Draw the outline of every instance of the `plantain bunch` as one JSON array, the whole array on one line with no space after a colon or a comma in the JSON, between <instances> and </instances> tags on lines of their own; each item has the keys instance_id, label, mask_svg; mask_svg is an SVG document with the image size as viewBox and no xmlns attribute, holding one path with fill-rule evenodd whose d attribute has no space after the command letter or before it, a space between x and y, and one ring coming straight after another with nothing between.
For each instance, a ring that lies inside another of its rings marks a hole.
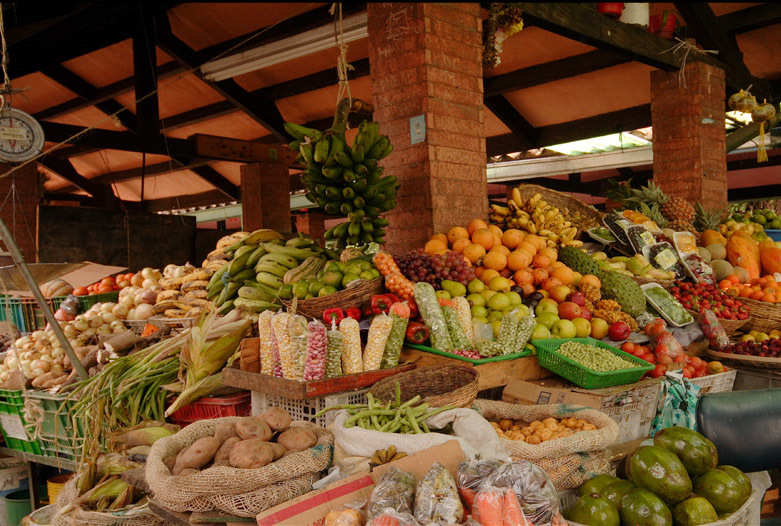
<instances>
[{"instance_id":1,"label":"plantain bunch","mask_svg":"<svg viewBox=\"0 0 781 526\"><path fill-rule=\"evenodd\" d=\"M371 457L370 465L374 467L394 461L403 458L407 456L404 452L397 452L395 445L382 450L376 450Z\"/></svg>"}]
</instances>

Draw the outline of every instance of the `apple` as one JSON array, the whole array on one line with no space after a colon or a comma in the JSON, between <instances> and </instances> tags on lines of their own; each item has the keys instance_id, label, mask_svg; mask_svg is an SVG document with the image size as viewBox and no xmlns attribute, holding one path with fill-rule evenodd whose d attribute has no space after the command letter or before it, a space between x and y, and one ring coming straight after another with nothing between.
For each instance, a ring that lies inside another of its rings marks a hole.
<instances>
[{"instance_id":1,"label":"apple","mask_svg":"<svg viewBox=\"0 0 781 526\"><path fill-rule=\"evenodd\" d=\"M554 300L558 303L563 303L572 291L568 286L564 285L556 285L549 290L550 298Z\"/></svg>"},{"instance_id":2,"label":"apple","mask_svg":"<svg viewBox=\"0 0 781 526\"><path fill-rule=\"evenodd\" d=\"M547 329L552 329L553 325L560 319L555 313L546 312L538 315L537 320L538 324L544 325Z\"/></svg>"},{"instance_id":3,"label":"apple","mask_svg":"<svg viewBox=\"0 0 781 526\"><path fill-rule=\"evenodd\" d=\"M508 291L510 292L505 292L504 294L510 301L510 305L513 306L521 305L523 301L521 297L518 293L513 291Z\"/></svg>"},{"instance_id":4,"label":"apple","mask_svg":"<svg viewBox=\"0 0 781 526\"><path fill-rule=\"evenodd\" d=\"M572 322L575 326L577 331L576 337L581 338L589 337L591 333L592 327L591 322L584 318L580 317L572 320Z\"/></svg>"},{"instance_id":5,"label":"apple","mask_svg":"<svg viewBox=\"0 0 781 526\"><path fill-rule=\"evenodd\" d=\"M581 317L581 307L573 302L564 302L558 305L558 311L559 317L564 319L571 320Z\"/></svg>"},{"instance_id":6,"label":"apple","mask_svg":"<svg viewBox=\"0 0 781 526\"><path fill-rule=\"evenodd\" d=\"M621 341L627 339L631 333L629 326L624 322L616 322L609 326L608 333L611 340L616 341Z\"/></svg>"},{"instance_id":7,"label":"apple","mask_svg":"<svg viewBox=\"0 0 781 526\"><path fill-rule=\"evenodd\" d=\"M591 321L591 337L598 339L602 339L606 337L608 333L609 327L608 323L604 319L598 318L593 318Z\"/></svg>"},{"instance_id":8,"label":"apple","mask_svg":"<svg viewBox=\"0 0 781 526\"><path fill-rule=\"evenodd\" d=\"M585 296L580 292L576 291L571 293L566 297L566 301L575 303L581 307L585 305Z\"/></svg>"},{"instance_id":9,"label":"apple","mask_svg":"<svg viewBox=\"0 0 781 526\"><path fill-rule=\"evenodd\" d=\"M538 323L535 327L530 336L530 340L546 339L550 339L550 332L549 328L542 324Z\"/></svg>"},{"instance_id":10,"label":"apple","mask_svg":"<svg viewBox=\"0 0 781 526\"><path fill-rule=\"evenodd\" d=\"M574 338L577 333L577 328L573 321L566 319L561 319L553 324L553 328L551 332L552 336L559 338Z\"/></svg>"},{"instance_id":11,"label":"apple","mask_svg":"<svg viewBox=\"0 0 781 526\"><path fill-rule=\"evenodd\" d=\"M582 306L580 308L580 317L590 321L592 320L592 313L586 308Z\"/></svg>"},{"instance_id":12,"label":"apple","mask_svg":"<svg viewBox=\"0 0 781 526\"><path fill-rule=\"evenodd\" d=\"M559 309L558 307L558 303L552 299L548 298L544 298L539 301L535 310L535 314L538 316L543 313L550 313L554 314L558 316Z\"/></svg>"}]
</instances>

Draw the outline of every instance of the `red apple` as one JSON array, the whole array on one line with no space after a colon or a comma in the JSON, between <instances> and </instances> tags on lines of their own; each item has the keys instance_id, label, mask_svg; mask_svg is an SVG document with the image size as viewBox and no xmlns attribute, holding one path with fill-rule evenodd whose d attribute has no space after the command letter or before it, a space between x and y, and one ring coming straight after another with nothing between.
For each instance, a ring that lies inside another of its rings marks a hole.
<instances>
[{"instance_id":1,"label":"red apple","mask_svg":"<svg viewBox=\"0 0 781 526\"><path fill-rule=\"evenodd\" d=\"M592 313L586 308L582 306L580 308L581 317L587 320L592 320Z\"/></svg>"},{"instance_id":2,"label":"red apple","mask_svg":"<svg viewBox=\"0 0 781 526\"><path fill-rule=\"evenodd\" d=\"M611 340L616 341L621 341L627 339L631 333L629 326L624 322L616 322L611 324L608 330L608 334Z\"/></svg>"},{"instance_id":3,"label":"red apple","mask_svg":"<svg viewBox=\"0 0 781 526\"><path fill-rule=\"evenodd\" d=\"M585 306L585 297L581 292L575 291L566 296L566 301L573 302L581 306Z\"/></svg>"},{"instance_id":4,"label":"red apple","mask_svg":"<svg viewBox=\"0 0 781 526\"><path fill-rule=\"evenodd\" d=\"M581 307L573 302L564 302L559 304L558 309L559 317L563 319L572 320L576 318L581 317Z\"/></svg>"}]
</instances>

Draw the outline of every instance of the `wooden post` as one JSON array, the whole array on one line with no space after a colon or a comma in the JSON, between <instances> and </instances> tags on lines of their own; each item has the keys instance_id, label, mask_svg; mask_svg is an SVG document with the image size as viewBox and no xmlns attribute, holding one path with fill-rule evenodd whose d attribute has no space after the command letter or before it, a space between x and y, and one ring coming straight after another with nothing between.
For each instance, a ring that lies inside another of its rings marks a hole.
<instances>
[{"instance_id":1,"label":"wooden post","mask_svg":"<svg viewBox=\"0 0 781 526\"><path fill-rule=\"evenodd\" d=\"M285 165L278 163L259 163L244 164L241 168L241 186L242 220L243 230L250 231L262 228L269 228L284 233L288 233L292 231L290 207L290 177L288 169Z\"/></svg>"}]
</instances>

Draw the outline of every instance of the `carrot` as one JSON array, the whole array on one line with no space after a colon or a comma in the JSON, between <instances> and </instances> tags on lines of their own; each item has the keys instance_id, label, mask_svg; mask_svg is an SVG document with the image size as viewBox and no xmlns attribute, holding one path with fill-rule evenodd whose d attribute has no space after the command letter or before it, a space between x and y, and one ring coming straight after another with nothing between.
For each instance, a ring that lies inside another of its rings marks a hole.
<instances>
[{"instance_id":1,"label":"carrot","mask_svg":"<svg viewBox=\"0 0 781 526\"><path fill-rule=\"evenodd\" d=\"M478 492L475 498L473 512L473 517L483 526L504 526L503 519L503 507L502 498L499 490L493 489Z\"/></svg>"},{"instance_id":2,"label":"carrot","mask_svg":"<svg viewBox=\"0 0 781 526\"><path fill-rule=\"evenodd\" d=\"M474 489L462 487L458 489L459 494L465 507L468 514L471 514L474 503L475 495L476 493Z\"/></svg>"},{"instance_id":3,"label":"carrot","mask_svg":"<svg viewBox=\"0 0 781 526\"><path fill-rule=\"evenodd\" d=\"M514 491L509 488L505 490L504 499L503 526L527 526L528 524L517 497Z\"/></svg>"}]
</instances>

